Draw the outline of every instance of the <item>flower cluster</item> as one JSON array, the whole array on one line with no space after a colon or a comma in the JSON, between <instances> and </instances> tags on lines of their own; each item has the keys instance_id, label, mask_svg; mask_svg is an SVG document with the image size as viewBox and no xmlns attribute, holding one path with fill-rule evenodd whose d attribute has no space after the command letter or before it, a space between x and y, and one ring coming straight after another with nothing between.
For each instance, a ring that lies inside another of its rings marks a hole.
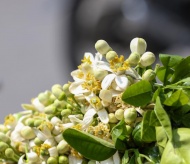
<instances>
[{"instance_id":1,"label":"flower cluster","mask_svg":"<svg viewBox=\"0 0 190 164\"><path fill-rule=\"evenodd\" d=\"M122 55L120 55L110 47L106 41L102 40L97 41L95 45L97 52L95 55L86 52L77 70L70 73L74 80L63 85L55 84L50 91L46 91L31 100L31 104L22 104L24 111L15 114L11 114L5 118L4 124L0 125L0 159L4 162L10 162L22 164L28 163L43 164L78 164L83 163L96 164L100 163L119 164L122 158L120 152L116 151L114 155L102 161L97 161L93 159L89 159L84 156L74 148L67 143L62 134L66 129L71 128L78 130L82 132L85 132L104 140L114 144L111 131L115 125L123 120L128 136L130 136L132 130L137 123L141 121L144 112L143 108L154 108L152 104L143 107L136 107L123 102L122 97L123 92L130 86L142 80L146 80L150 82L155 79L156 70L152 70L151 67L155 60L155 55L151 52L146 52L147 45L144 39L140 38L134 38L130 44L131 54L126 58Z\"/></svg>"}]
</instances>

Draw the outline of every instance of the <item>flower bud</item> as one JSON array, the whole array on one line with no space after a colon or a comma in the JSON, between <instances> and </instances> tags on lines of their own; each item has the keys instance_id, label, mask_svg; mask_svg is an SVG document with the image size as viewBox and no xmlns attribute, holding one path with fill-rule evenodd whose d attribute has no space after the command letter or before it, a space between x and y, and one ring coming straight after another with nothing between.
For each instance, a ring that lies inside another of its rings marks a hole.
<instances>
[{"instance_id":1,"label":"flower bud","mask_svg":"<svg viewBox=\"0 0 190 164\"><path fill-rule=\"evenodd\" d=\"M36 119L34 122L34 127L36 127L40 126L43 121L44 120Z\"/></svg>"},{"instance_id":2,"label":"flower bud","mask_svg":"<svg viewBox=\"0 0 190 164\"><path fill-rule=\"evenodd\" d=\"M32 128L28 126L24 126L23 128L22 126L21 132L20 132L22 137L26 139L31 139L35 137L36 136Z\"/></svg>"},{"instance_id":3,"label":"flower bud","mask_svg":"<svg viewBox=\"0 0 190 164\"><path fill-rule=\"evenodd\" d=\"M147 46L146 41L142 38L135 38L131 41L130 46L131 52L135 52L141 55L142 54L146 51Z\"/></svg>"},{"instance_id":4,"label":"flower bud","mask_svg":"<svg viewBox=\"0 0 190 164\"><path fill-rule=\"evenodd\" d=\"M56 106L53 104L50 105L45 107L44 109L44 113L47 114L55 114L56 112Z\"/></svg>"},{"instance_id":5,"label":"flower bud","mask_svg":"<svg viewBox=\"0 0 190 164\"><path fill-rule=\"evenodd\" d=\"M116 118L114 113L110 113L108 114L109 120L109 122L112 123L117 123L118 121L118 119Z\"/></svg>"},{"instance_id":6,"label":"flower bud","mask_svg":"<svg viewBox=\"0 0 190 164\"><path fill-rule=\"evenodd\" d=\"M69 164L69 161L67 156L63 155L58 157L60 158L58 159L59 163L60 164Z\"/></svg>"},{"instance_id":7,"label":"flower bud","mask_svg":"<svg viewBox=\"0 0 190 164\"><path fill-rule=\"evenodd\" d=\"M108 73L108 71L100 69L95 69L93 72L94 76L96 80L102 81L104 78Z\"/></svg>"},{"instance_id":8,"label":"flower bud","mask_svg":"<svg viewBox=\"0 0 190 164\"><path fill-rule=\"evenodd\" d=\"M33 127L34 125L34 121L36 121L32 118L28 118L27 120L26 118L25 124L28 126Z\"/></svg>"},{"instance_id":9,"label":"flower bud","mask_svg":"<svg viewBox=\"0 0 190 164\"><path fill-rule=\"evenodd\" d=\"M118 120L122 120L124 116L124 110L122 109L118 109L117 111L116 109L115 116Z\"/></svg>"},{"instance_id":10,"label":"flower bud","mask_svg":"<svg viewBox=\"0 0 190 164\"><path fill-rule=\"evenodd\" d=\"M152 65L155 61L156 60L155 55L151 52L146 52L141 56L140 61L140 66L142 67L146 67Z\"/></svg>"},{"instance_id":11,"label":"flower bud","mask_svg":"<svg viewBox=\"0 0 190 164\"><path fill-rule=\"evenodd\" d=\"M67 96L68 96L72 95L70 91L69 90L70 84L66 83L67 84L64 84L62 88L66 95Z\"/></svg>"},{"instance_id":12,"label":"flower bud","mask_svg":"<svg viewBox=\"0 0 190 164\"><path fill-rule=\"evenodd\" d=\"M0 141L0 152L4 152L8 147L9 149L9 145L7 143Z\"/></svg>"},{"instance_id":13,"label":"flower bud","mask_svg":"<svg viewBox=\"0 0 190 164\"><path fill-rule=\"evenodd\" d=\"M67 142L64 140L63 140L60 142L59 143L57 146L58 153L63 154L69 150L69 146Z\"/></svg>"},{"instance_id":14,"label":"flower bud","mask_svg":"<svg viewBox=\"0 0 190 164\"><path fill-rule=\"evenodd\" d=\"M91 160L87 163L90 164L96 164L96 162L97 161Z\"/></svg>"},{"instance_id":15,"label":"flower bud","mask_svg":"<svg viewBox=\"0 0 190 164\"><path fill-rule=\"evenodd\" d=\"M61 115L64 117L66 117L71 114L71 109L65 109L61 111Z\"/></svg>"},{"instance_id":16,"label":"flower bud","mask_svg":"<svg viewBox=\"0 0 190 164\"><path fill-rule=\"evenodd\" d=\"M156 74L152 69L149 69L145 71L142 76L142 80L152 81L154 78L155 80Z\"/></svg>"},{"instance_id":17,"label":"flower bud","mask_svg":"<svg viewBox=\"0 0 190 164\"><path fill-rule=\"evenodd\" d=\"M105 40L98 40L95 45L95 48L100 54L105 55L106 55L107 52L112 50L112 49Z\"/></svg>"},{"instance_id":18,"label":"flower bud","mask_svg":"<svg viewBox=\"0 0 190 164\"><path fill-rule=\"evenodd\" d=\"M27 157L28 161L33 162L37 162L39 159L38 155L34 152L29 152L28 154L27 152Z\"/></svg>"},{"instance_id":19,"label":"flower bud","mask_svg":"<svg viewBox=\"0 0 190 164\"><path fill-rule=\"evenodd\" d=\"M50 95L52 95L50 91L45 91L44 93L40 93L38 96L38 98L40 102L41 103L45 106L47 106L53 103L54 101L55 100L51 98L53 97Z\"/></svg>"},{"instance_id":20,"label":"flower bud","mask_svg":"<svg viewBox=\"0 0 190 164\"><path fill-rule=\"evenodd\" d=\"M8 148L5 150L5 154L7 158L14 158L14 154L15 154L12 148Z\"/></svg>"},{"instance_id":21,"label":"flower bud","mask_svg":"<svg viewBox=\"0 0 190 164\"><path fill-rule=\"evenodd\" d=\"M58 164L58 161L56 157L49 157L47 161L47 164Z\"/></svg>"},{"instance_id":22,"label":"flower bud","mask_svg":"<svg viewBox=\"0 0 190 164\"><path fill-rule=\"evenodd\" d=\"M62 86L58 84L56 84L52 86L51 90L54 96L59 100L64 100L66 97L65 93L62 89Z\"/></svg>"},{"instance_id":23,"label":"flower bud","mask_svg":"<svg viewBox=\"0 0 190 164\"><path fill-rule=\"evenodd\" d=\"M127 125L126 124L127 135L130 135L133 130L133 128L131 126Z\"/></svg>"},{"instance_id":24,"label":"flower bud","mask_svg":"<svg viewBox=\"0 0 190 164\"><path fill-rule=\"evenodd\" d=\"M40 140L37 136L34 140L35 145L40 146L42 144L43 144L44 141Z\"/></svg>"},{"instance_id":25,"label":"flower bud","mask_svg":"<svg viewBox=\"0 0 190 164\"><path fill-rule=\"evenodd\" d=\"M137 113L135 108L127 108L126 110L125 108L124 114L124 118L126 123L130 124L134 122L135 121L137 117Z\"/></svg>"},{"instance_id":26,"label":"flower bud","mask_svg":"<svg viewBox=\"0 0 190 164\"><path fill-rule=\"evenodd\" d=\"M130 65L132 66L136 66L138 63L140 59L140 54L136 53L138 52L134 52L132 53L131 53L127 60Z\"/></svg>"},{"instance_id":27,"label":"flower bud","mask_svg":"<svg viewBox=\"0 0 190 164\"><path fill-rule=\"evenodd\" d=\"M118 56L116 52L114 51L109 51L106 55L106 59L108 62L112 60L113 59Z\"/></svg>"},{"instance_id":28,"label":"flower bud","mask_svg":"<svg viewBox=\"0 0 190 164\"><path fill-rule=\"evenodd\" d=\"M109 90L101 90L99 96L102 100L110 103L112 102L112 92Z\"/></svg>"},{"instance_id":29,"label":"flower bud","mask_svg":"<svg viewBox=\"0 0 190 164\"><path fill-rule=\"evenodd\" d=\"M1 132L0 133L0 141L2 141L6 143L10 143L10 138L5 134Z\"/></svg>"}]
</instances>

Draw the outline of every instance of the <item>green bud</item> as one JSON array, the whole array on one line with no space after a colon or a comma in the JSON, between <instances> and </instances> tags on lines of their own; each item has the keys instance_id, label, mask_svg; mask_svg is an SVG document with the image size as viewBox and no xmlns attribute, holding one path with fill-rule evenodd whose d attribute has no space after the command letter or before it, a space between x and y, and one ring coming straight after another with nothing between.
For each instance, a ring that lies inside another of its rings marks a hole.
<instances>
[{"instance_id":1,"label":"green bud","mask_svg":"<svg viewBox=\"0 0 190 164\"><path fill-rule=\"evenodd\" d=\"M34 127L36 127L40 126L43 121L44 120L36 119L34 122Z\"/></svg>"},{"instance_id":2,"label":"green bud","mask_svg":"<svg viewBox=\"0 0 190 164\"><path fill-rule=\"evenodd\" d=\"M131 53L127 60L130 65L132 66L136 66L138 63L140 59L140 54L136 53L138 52L134 52L132 53Z\"/></svg>"},{"instance_id":3,"label":"green bud","mask_svg":"<svg viewBox=\"0 0 190 164\"><path fill-rule=\"evenodd\" d=\"M100 69L94 69L93 72L94 76L96 79L97 80L102 81L104 77L108 74L108 71Z\"/></svg>"},{"instance_id":4,"label":"green bud","mask_svg":"<svg viewBox=\"0 0 190 164\"><path fill-rule=\"evenodd\" d=\"M95 48L100 54L105 55L106 55L107 52L112 50L112 49L105 40L98 40L95 45Z\"/></svg>"},{"instance_id":5,"label":"green bud","mask_svg":"<svg viewBox=\"0 0 190 164\"><path fill-rule=\"evenodd\" d=\"M127 108L126 110L125 108L124 114L124 118L126 123L130 124L134 122L135 121L137 117L137 113L135 108Z\"/></svg>"},{"instance_id":6,"label":"green bud","mask_svg":"<svg viewBox=\"0 0 190 164\"><path fill-rule=\"evenodd\" d=\"M62 90L62 86L58 84L54 84L56 85L53 85L51 90L52 90L53 95L59 100L65 100L66 98L65 92Z\"/></svg>"},{"instance_id":7,"label":"green bud","mask_svg":"<svg viewBox=\"0 0 190 164\"><path fill-rule=\"evenodd\" d=\"M118 109L117 111L116 109L115 116L118 120L122 120L124 116L124 110L122 109Z\"/></svg>"},{"instance_id":8,"label":"green bud","mask_svg":"<svg viewBox=\"0 0 190 164\"><path fill-rule=\"evenodd\" d=\"M32 127L34 126L34 121L36 121L32 118L28 118L25 122L26 125Z\"/></svg>"},{"instance_id":9,"label":"green bud","mask_svg":"<svg viewBox=\"0 0 190 164\"><path fill-rule=\"evenodd\" d=\"M57 146L57 149L59 153L59 154L63 154L69 150L69 146L67 142L64 140L62 140L62 142L61 140Z\"/></svg>"},{"instance_id":10,"label":"green bud","mask_svg":"<svg viewBox=\"0 0 190 164\"><path fill-rule=\"evenodd\" d=\"M70 84L66 83L68 84L64 84L62 88L66 95L68 96L72 95L70 91L69 90Z\"/></svg>"},{"instance_id":11,"label":"green bud","mask_svg":"<svg viewBox=\"0 0 190 164\"><path fill-rule=\"evenodd\" d=\"M60 164L69 164L69 161L67 156L63 155L58 157L60 158L58 159L59 163Z\"/></svg>"},{"instance_id":12,"label":"green bud","mask_svg":"<svg viewBox=\"0 0 190 164\"><path fill-rule=\"evenodd\" d=\"M44 141L40 140L37 136L34 140L35 145L40 146L42 144L43 144Z\"/></svg>"},{"instance_id":13,"label":"green bud","mask_svg":"<svg viewBox=\"0 0 190 164\"><path fill-rule=\"evenodd\" d=\"M65 109L61 111L61 115L64 117L66 117L71 114L71 109Z\"/></svg>"},{"instance_id":14,"label":"green bud","mask_svg":"<svg viewBox=\"0 0 190 164\"><path fill-rule=\"evenodd\" d=\"M0 132L6 133L9 129L5 126L2 124L0 124Z\"/></svg>"},{"instance_id":15,"label":"green bud","mask_svg":"<svg viewBox=\"0 0 190 164\"><path fill-rule=\"evenodd\" d=\"M152 69L149 69L145 71L142 76L142 80L152 81L154 78L155 80L156 74Z\"/></svg>"},{"instance_id":16,"label":"green bud","mask_svg":"<svg viewBox=\"0 0 190 164\"><path fill-rule=\"evenodd\" d=\"M14 158L14 154L15 154L13 150L14 149L8 148L5 150L5 154L7 158Z\"/></svg>"},{"instance_id":17,"label":"green bud","mask_svg":"<svg viewBox=\"0 0 190 164\"><path fill-rule=\"evenodd\" d=\"M112 60L116 57L118 56L116 52L114 51L109 51L106 55L106 59L108 62Z\"/></svg>"},{"instance_id":18,"label":"green bud","mask_svg":"<svg viewBox=\"0 0 190 164\"><path fill-rule=\"evenodd\" d=\"M38 96L38 98L40 102L41 103L45 106L47 106L53 103L54 101L54 99L52 99L52 95L50 91L45 91L44 93L40 93Z\"/></svg>"},{"instance_id":19,"label":"green bud","mask_svg":"<svg viewBox=\"0 0 190 164\"><path fill-rule=\"evenodd\" d=\"M67 103L63 100L64 101L59 101L57 98L54 102L54 106L57 108L61 108L64 109L65 108Z\"/></svg>"},{"instance_id":20,"label":"green bud","mask_svg":"<svg viewBox=\"0 0 190 164\"><path fill-rule=\"evenodd\" d=\"M68 109L73 109L73 107L69 104L67 104L66 107Z\"/></svg>"},{"instance_id":21,"label":"green bud","mask_svg":"<svg viewBox=\"0 0 190 164\"><path fill-rule=\"evenodd\" d=\"M8 147L9 149L9 145L7 143L0 141L0 152L4 152Z\"/></svg>"},{"instance_id":22,"label":"green bud","mask_svg":"<svg viewBox=\"0 0 190 164\"><path fill-rule=\"evenodd\" d=\"M58 162L57 158L53 157L49 157L47 161L47 164L58 164Z\"/></svg>"},{"instance_id":23,"label":"green bud","mask_svg":"<svg viewBox=\"0 0 190 164\"><path fill-rule=\"evenodd\" d=\"M146 67L152 65L155 61L156 60L155 55L151 52L147 52L143 54L140 59L140 63L139 63L141 67Z\"/></svg>"},{"instance_id":24,"label":"green bud","mask_svg":"<svg viewBox=\"0 0 190 164\"><path fill-rule=\"evenodd\" d=\"M147 46L146 41L142 38L136 38L132 39L132 40L130 44L130 48L132 53L135 52L141 55L142 54L146 51Z\"/></svg>"},{"instance_id":25,"label":"green bud","mask_svg":"<svg viewBox=\"0 0 190 164\"><path fill-rule=\"evenodd\" d=\"M0 141L1 141L5 142L9 144L10 142L10 138L5 134L1 132L0 133Z\"/></svg>"},{"instance_id":26,"label":"green bud","mask_svg":"<svg viewBox=\"0 0 190 164\"><path fill-rule=\"evenodd\" d=\"M21 104L22 108L26 110L29 110L36 111L36 108L31 104Z\"/></svg>"},{"instance_id":27,"label":"green bud","mask_svg":"<svg viewBox=\"0 0 190 164\"><path fill-rule=\"evenodd\" d=\"M21 130L21 132L20 132L22 137L26 139L32 139L36 136L32 128L28 126L24 126Z\"/></svg>"},{"instance_id":28,"label":"green bud","mask_svg":"<svg viewBox=\"0 0 190 164\"><path fill-rule=\"evenodd\" d=\"M118 119L116 118L114 113L110 113L108 114L109 120L109 122L112 123L117 123L118 121Z\"/></svg>"},{"instance_id":29,"label":"green bud","mask_svg":"<svg viewBox=\"0 0 190 164\"><path fill-rule=\"evenodd\" d=\"M91 160L87 163L90 164L96 164L96 162L97 161Z\"/></svg>"},{"instance_id":30,"label":"green bud","mask_svg":"<svg viewBox=\"0 0 190 164\"><path fill-rule=\"evenodd\" d=\"M54 104L50 104L52 105L47 106L44 108L44 112L47 114L55 114L56 112L56 106Z\"/></svg>"},{"instance_id":31,"label":"green bud","mask_svg":"<svg viewBox=\"0 0 190 164\"><path fill-rule=\"evenodd\" d=\"M130 135L132 133L133 129L130 125L126 125L127 135Z\"/></svg>"}]
</instances>

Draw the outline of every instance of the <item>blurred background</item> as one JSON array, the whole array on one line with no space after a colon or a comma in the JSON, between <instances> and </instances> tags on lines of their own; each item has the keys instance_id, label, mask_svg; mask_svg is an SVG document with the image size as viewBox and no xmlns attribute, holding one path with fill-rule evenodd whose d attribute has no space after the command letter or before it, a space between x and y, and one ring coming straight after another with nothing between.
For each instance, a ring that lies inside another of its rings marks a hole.
<instances>
[{"instance_id":1,"label":"blurred background","mask_svg":"<svg viewBox=\"0 0 190 164\"><path fill-rule=\"evenodd\" d=\"M154 52L157 57L159 53L166 53L185 56L190 55L190 23L189 19L190 11L190 0L157 1L145 0L79 0L46 0L32 1L26 0L12 1L9 0L5 1L0 1L0 113L0 123L3 123L4 117L10 113L14 113L22 110L21 103L30 103L31 98L36 97L41 91L50 90L52 85L56 83L63 84L72 80L70 76L70 72L77 68L84 53L89 52L95 53L94 44L99 39L105 39L115 51L126 56L130 54L129 45L131 40L135 37L141 37L145 39L148 45L147 50Z\"/></svg>"}]
</instances>

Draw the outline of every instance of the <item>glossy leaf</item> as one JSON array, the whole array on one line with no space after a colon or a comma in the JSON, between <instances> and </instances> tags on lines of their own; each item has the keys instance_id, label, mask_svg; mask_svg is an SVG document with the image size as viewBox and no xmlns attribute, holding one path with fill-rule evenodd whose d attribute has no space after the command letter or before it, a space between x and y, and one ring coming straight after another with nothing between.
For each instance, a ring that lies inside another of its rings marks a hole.
<instances>
[{"instance_id":1,"label":"glossy leaf","mask_svg":"<svg viewBox=\"0 0 190 164\"><path fill-rule=\"evenodd\" d=\"M174 107L182 106L188 103L189 102L189 98L184 92L181 88L180 90L178 90L175 92L168 98L164 101L164 104L168 106L176 106Z\"/></svg>"},{"instance_id":2,"label":"glossy leaf","mask_svg":"<svg viewBox=\"0 0 190 164\"><path fill-rule=\"evenodd\" d=\"M149 142L147 143L151 142L156 141L156 138L155 127L150 125L150 123L151 115L152 111L146 111L143 117L141 132L141 139L145 142Z\"/></svg>"},{"instance_id":3,"label":"glossy leaf","mask_svg":"<svg viewBox=\"0 0 190 164\"><path fill-rule=\"evenodd\" d=\"M122 163L120 164L127 164L129 161L129 157L128 152L129 154L128 150L126 150L122 158Z\"/></svg>"},{"instance_id":4,"label":"glossy leaf","mask_svg":"<svg viewBox=\"0 0 190 164\"><path fill-rule=\"evenodd\" d=\"M181 62L182 58L181 56L175 55L163 54L159 54L159 56L160 60L165 67L172 67L170 68L174 67Z\"/></svg>"},{"instance_id":5,"label":"glossy leaf","mask_svg":"<svg viewBox=\"0 0 190 164\"><path fill-rule=\"evenodd\" d=\"M159 96L158 98L157 96L156 103L154 111L155 109L155 113L160 123L164 129L167 135L167 136L171 141L172 139L172 131L170 119L168 115L162 106Z\"/></svg>"},{"instance_id":6,"label":"glossy leaf","mask_svg":"<svg viewBox=\"0 0 190 164\"><path fill-rule=\"evenodd\" d=\"M157 76L160 81L164 83L164 85L168 83L169 79L171 78L174 71L171 69L167 67L161 67L159 68L158 68L157 72Z\"/></svg>"},{"instance_id":7,"label":"glossy leaf","mask_svg":"<svg viewBox=\"0 0 190 164\"><path fill-rule=\"evenodd\" d=\"M170 164L174 163L179 164L188 164L190 161L190 129L188 128L181 128L173 130L173 140L168 141L167 145L166 146L162 155L161 162L161 164Z\"/></svg>"},{"instance_id":8,"label":"glossy leaf","mask_svg":"<svg viewBox=\"0 0 190 164\"><path fill-rule=\"evenodd\" d=\"M134 106L141 106L145 105L150 102L150 101L152 98L152 87L150 83L151 82L149 82L145 80L142 80L128 87L124 93L123 92L122 99L123 101Z\"/></svg>"},{"instance_id":9,"label":"glossy leaf","mask_svg":"<svg viewBox=\"0 0 190 164\"><path fill-rule=\"evenodd\" d=\"M107 141L94 136L88 133L83 132L75 129L69 128L63 132L63 136L64 138L70 146L77 150L78 152L88 159L90 159L100 161L104 160L114 155L116 151L116 150L114 147L114 145Z\"/></svg>"}]
</instances>

